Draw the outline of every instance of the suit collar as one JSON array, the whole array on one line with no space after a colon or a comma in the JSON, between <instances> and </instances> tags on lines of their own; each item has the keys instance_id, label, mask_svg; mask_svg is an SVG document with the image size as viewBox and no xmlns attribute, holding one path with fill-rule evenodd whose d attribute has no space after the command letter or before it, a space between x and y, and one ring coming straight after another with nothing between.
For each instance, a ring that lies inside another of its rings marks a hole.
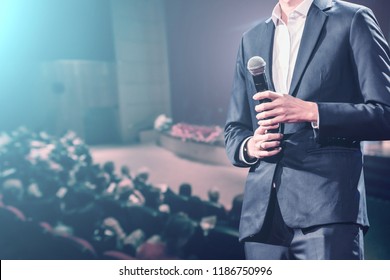
<instances>
[{"instance_id":1,"label":"suit collar","mask_svg":"<svg viewBox=\"0 0 390 280\"><path fill-rule=\"evenodd\" d=\"M305 0L299 4L293 11L302 16L306 17L311 6L313 2L313 0ZM275 25L276 27L278 24L278 22L282 21L282 12L280 4L278 2L273 9L271 18Z\"/></svg>"},{"instance_id":2,"label":"suit collar","mask_svg":"<svg viewBox=\"0 0 390 280\"><path fill-rule=\"evenodd\" d=\"M325 11L332 7L334 1L330 0L313 0L313 3L310 8L307 16L304 33L303 32L300 48L298 54L297 62L290 87L290 94L296 95L295 91L304 72L321 33L322 28L326 21L327 17ZM268 79L270 90L274 91L275 89L272 76L273 46L275 27L272 17L271 17L264 22L266 23L265 36L260 38L269 38L271 40L259 41L258 44L267 43L264 45L267 56L265 59L268 63L266 70L266 74L269 79Z\"/></svg>"},{"instance_id":3,"label":"suit collar","mask_svg":"<svg viewBox=\"0 0 390 280\"><path fill-rule=\"evenodd\" d=\"M333 2L332 0L314 0L313 3L315 5L321 10L325 10L330 8L331 6L332 8Z\"/></svg>"}]
</instances>

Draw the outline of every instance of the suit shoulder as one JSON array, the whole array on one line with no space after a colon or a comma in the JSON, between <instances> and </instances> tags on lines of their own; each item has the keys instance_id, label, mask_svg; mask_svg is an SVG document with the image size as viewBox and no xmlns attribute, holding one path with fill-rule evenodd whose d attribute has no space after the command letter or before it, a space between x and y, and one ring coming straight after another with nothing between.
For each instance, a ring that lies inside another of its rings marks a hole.
<instances>
[{"instance_id":1,"label":"suit shoulder","mask_svg":"<svg viewBox=\"0 0 390 280\"><path fill-rule=\"evenodd\" d=\"M245 32L244 33L242 37L244 42L245 41L249 40L250 41L255 38L258 38L259 34L261 34L262 33L264 29L266 29L268 24L273 24L271 18L266 19L268 20L264 20L258 23L254 26Z\"/></svg>"},{"instance_id":2,"label":"suit shoulder","mask_svg":"<svg viewBox=\"0 0 390 280\"><path fill-rule=\"evenodd\" d=\"M372 11L368 8L364 6L343 1L334 1L329 9L323 11L328 15L329 19L334 25L338 26L338 30L342 30L344 28L345 31L349 31L350 28L354 23L357 17L361 14L372 14Z\"/></svg>"},{"instance_id":3,"label":"suit shoulder","mask_svg":"<svg viewBox=\"0 0 390 280\"><path fill-rule=\"evenodd\" d=\"M362 10L368 10L372 11L370 9L362 5L352 3L344 1L334 1L331 11L341 16L354 17L356 13L357 13Z\"/></svg>"}]
</instances>

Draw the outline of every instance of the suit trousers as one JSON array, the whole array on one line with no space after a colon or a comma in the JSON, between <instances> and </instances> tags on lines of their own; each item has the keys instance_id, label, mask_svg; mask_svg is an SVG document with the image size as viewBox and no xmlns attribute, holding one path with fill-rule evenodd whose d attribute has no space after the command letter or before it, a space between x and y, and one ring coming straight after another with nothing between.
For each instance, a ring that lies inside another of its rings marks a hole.
<instances>
[{"instance_id":1,"label":"suit trousers","mask_svg":"<svg viewBox=\"0 0 390 280\"><path fill-rule=\"evenodd\" d=\"M351 223L344 223L320 225L302 229L294 229L289 227L284 223L276 196L276 189L273 188L265 220L262 228L260 232L243 240L245 243L245 251L246 259L259 260L304 259L311 260L325 259L330 260L353 259L364 259L364 252L363 231L360 225Z\"/></svg>"}]
</instances>

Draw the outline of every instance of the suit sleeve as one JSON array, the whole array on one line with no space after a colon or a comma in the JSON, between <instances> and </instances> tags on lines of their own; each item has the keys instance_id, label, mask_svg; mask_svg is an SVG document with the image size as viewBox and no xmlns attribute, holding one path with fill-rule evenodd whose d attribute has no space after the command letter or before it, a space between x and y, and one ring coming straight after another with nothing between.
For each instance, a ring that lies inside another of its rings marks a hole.
<instances>
[{"instance_id":1,"label":"suit sleeve","mask_svg":"<svg viewBox=\"0 0 390 280\"><path fill-rule=\"evenodd\" d=\"M352 21L349 40L351 51L351 55L354 71L356 81L358 81L362 96L363 102L359 104L345 103L318 103L320 124L319 127L319 138L320 142L325 141L330 138L339 137L346 139L359 141L370 140L385 140L390 139L390 74L389 47L383 35L371 10L364 8L356 12Z\"/></svg>"},{"instance_id":2,"label":"suit sleeve","mask_svg":"<svg viewBox=\"0 0 390 280\"><path fill-rule=\"evenodd\" d=\"M237 58L231 97L227 117L225 128L225 144L227 155L232 164L239 167L250 167L251 165L240 160L239 155L241 144L245 139L253 135L250 108L248 100L245 78L245 70L243 56L243 42L241 42Z\"/></svg>"}]
</instances>

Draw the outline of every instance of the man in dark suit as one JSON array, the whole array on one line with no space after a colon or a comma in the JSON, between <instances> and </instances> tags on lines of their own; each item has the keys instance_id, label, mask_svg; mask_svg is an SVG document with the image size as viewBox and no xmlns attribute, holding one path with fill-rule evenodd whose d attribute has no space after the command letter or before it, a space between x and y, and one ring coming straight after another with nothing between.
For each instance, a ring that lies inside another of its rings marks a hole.
<instances>
[{"instance_id":1,"label":"man in dark suit","mask_svg":"<svg viewBox=\"0 0 390 280\"><path fill-rule=\"evenodd\" d=\"M246 258L251 259L364 259L363 233L368 227L362 157L360 141L390 139L390 73L389 48L371 11L367 8L342 1L320 0L280 0L269 19L257 25L243 35L237 59L232 95L225 130L226 153L234 165L241 167L250 167L245 187L244 200L240 223L240 240L245 242ZM263 57L267 63L266 72L271 90L257 93L252 76L246 68L249 59L254 56ZM265 99L272 102L258 104Z\"/></svg>"}]
</instances>

